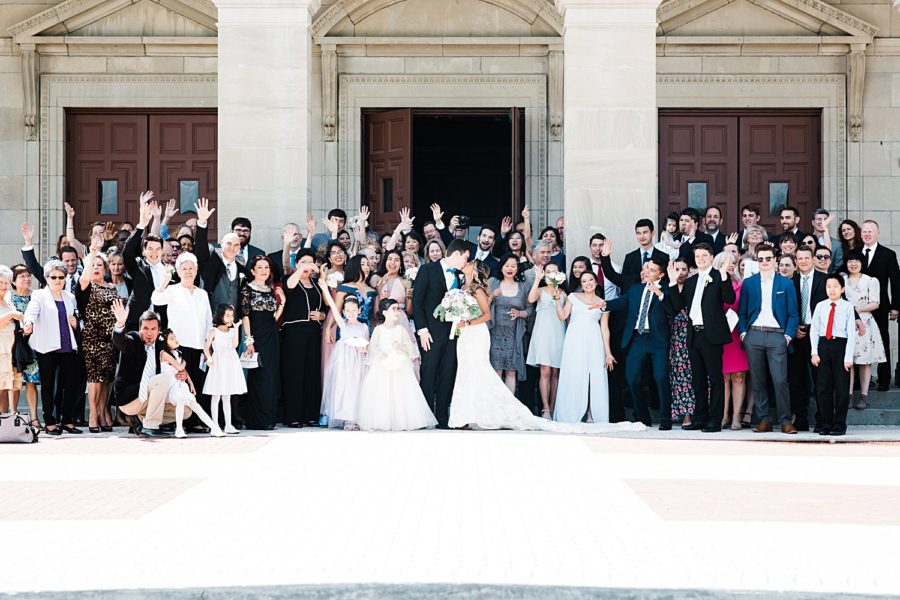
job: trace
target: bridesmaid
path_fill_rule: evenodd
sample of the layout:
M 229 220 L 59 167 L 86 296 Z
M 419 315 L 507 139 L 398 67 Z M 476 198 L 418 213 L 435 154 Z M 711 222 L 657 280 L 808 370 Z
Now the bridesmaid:
M 742 429 L 741 418 L 746 386 L 745 387 L 746 376 L 749 366 L 747 355 L 742 346 L 736 326 L 732 331 L 732 341 L 723 348 L 723 370 L 725 382 L 725 407 L 722 425 L 723 430 L 729 426 L 728 414 L 731 409 L 730 429 L 735 430 Z M 713 259 L 713 268 L 718 270 L 725 264 L 735 292 L 735 299 L 733 303 L 724 305 L 724 311 L 730 310 L 737 314 L 742 284 L 742 280 L 733 254 L 726 252 L 722 252 Z
M 357 255 L 349 260 L 344 271 L 344 283 L 338 286 L 335 298 L 335 304 L 341 312 L 344 299 L 348 294 L 356 295 L 360 305 L 360 314 L 357 320 L 370 326 L 371 330 L 370 318 L 374 301 L 377 293 L 369 284 L 371 272 L 368 260 L 365 256 Z
M 572 262 L 570 267 L 569 278 L 567 288 L 568 293 L 572 293 L 580 291 L 580 279 L 582 274 L 586 271 L 591 270 L 590 265 L 590 260 L 584 256 L 577 256 Z
M 527 318 L 531 315 L 531 306 L 528 300 L 528 289 L 518 272 L 518 256 L 508 253 L 499 260 L 497 271 L 498 278 L 491 278 L 490 291 L 492 295 L 490 330 L 490 361 L 492 366 L 503 379 L 512 394 L 516 392 L 517 379 L 524 382 L 526 374 L 524 350 L 524 338 Z
M 389 298 L 395 300 L 400 307 L 399 324 L 409 332 L 411 341 L 415 344 L 417 341 L 410 322 L 412 314 L 412 287 L 405 278 L 405 268 L 403 264 L 403 253 L 395 248 L 385 252 L 383 263 L 379 271 L 380 280 L 376 287 L 379 300 Z M 415 374 L 418 380 L 419 375 L 420 359 L 416 357 L 413 361 Z
M 528 296 L 529 303 L 536 304 L 536 314 L 528 352 L 527 364 L 540 368 L 539 390 L 542 403 L 542 418 L 551 419 L 555 403 L 564 342 L 566 330 L 565 322 L 558 318 L 555 305 L 557 288 L 547 284 L 546 278 L 548 274 L 560 272 L 557 265 L 550 263 L 544 268 L 535 265 L 535 280 Z
M 669 352 L 670 380 L 672 395 L 672 421 L 682 420 L 682 426 L 690 425 L 695 403 L 692 374 L 689 353 L 687 344 L 688 309 L 686 306 L 673 318 Z M 680 292 L 689 273 L 688 264 L 681 258 L 676 258 L 672 263 L 677 275 L 677 282 Z
M 258 352 L 260 365 L 248 371 L 247 386 L 248 390 L 245 423 L 246 429 L 272 430 L 276 428 L 279 379 L 279 353 L 276 324 L 284 308 L 285 295 L 282 289 L 272 290 L 272 267 L 270 259 L 265 254 L 254 256 L 250 262 L 251 281 L 245 283 L 240 292 L 242 323 L 247 353 Z

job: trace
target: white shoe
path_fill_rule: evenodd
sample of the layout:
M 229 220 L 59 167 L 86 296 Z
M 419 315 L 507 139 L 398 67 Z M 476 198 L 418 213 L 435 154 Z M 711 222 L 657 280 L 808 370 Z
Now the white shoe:
M 211 431 L 211 436 L 214 437 L 225 437 L 226 433 L 217 427 L 217 428 Z
M 187 434 L 185 432 L 182 428 L 178 428 L 175 433 L 175 437 L 178 438 L 186 438 Z
M 224 430 L 224 433 L 229 434 L 238 434 L 241 432 L 240 431 L 231 425 L 227 425 Z

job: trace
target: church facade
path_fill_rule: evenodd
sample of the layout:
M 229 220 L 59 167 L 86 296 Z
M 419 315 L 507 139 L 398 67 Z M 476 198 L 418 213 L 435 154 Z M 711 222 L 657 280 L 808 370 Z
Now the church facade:
M 739 207 L 750 202 L 761 206 L 764 223 L 774 230 L 780 205 L 798 205 L 807 224 L 815 208 L 824 207 L 842 218 L 879 220 L 884 244 L 900 243 L 900 2 L 888 0 L 552 0 L 68 0 L 0 0 L 0 263 L 18 262 L 19 225 L 26 220 L 36 225 L 40 255 L 49 255 L 64 226 L 63 201 L 73 203 L 81 235 L 93 221 L 137 221 L 138 192 L 149 187 L 162 199 L 176 198 L 185 219 L 196 197 L 209 197 L 217 208 L 219 232 L 238 214 L 254 221 L 254 244 L 275 250 L 281 225 L 340 207 L 349 213 L 368 203 L 376 229 L 389 231 L 405 206 L 423 223 L 432 201 L 477 223 L 517 214 L 527 205 L 536 230 L 565 213 L 568 256 L 586 253 L 589 235 L 599 231 L 619 240 L 617 254 L 631 246 L 636 218 L 664 219 L 666 213 L 687 206 L 720 206 L 728 232 L 739 228 Z

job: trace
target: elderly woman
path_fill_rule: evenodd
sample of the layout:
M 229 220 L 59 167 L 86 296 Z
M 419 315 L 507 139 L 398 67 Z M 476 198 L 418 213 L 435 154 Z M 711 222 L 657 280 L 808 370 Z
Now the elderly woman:
M 21 264 L 12 267 L 12 288 L 9 293 L 10 299 L 17 310 L 24 314 L 31 299 L 32 293 L 31 289 L 32 279 L 31 274 L 25 265 Z M 40 383 L 39 368 L 36 360 L 23 370 L 22 375 L 30 414 L 32 418 L 31 424 L 37 429 L 43 428 L 38 420 L 37 397 L 37 387 Z M 13 407 L 18 407 L 18 394 L 14 392 L 13 397 Z
M 115 324 L 115 318 L 111 310 L 113 302 L 120 297 L 115 285 L 105 282 L 109 267 L 108 258 L 101 251 L 103 240 L 99 237 L 93 237 L 88 255 L 84 259 L 85 266 L 76 289 L 76 298 L 79 311 L 83 318 L 82 347 L 87 374 L 89 409 L 89 432 L 95 433 L 112 431 L 112 422 L 107 406 L 109 384 L 114 380 L 118 353 L 112 343 L 112 331 Z
M 212 316 L 209 297 L 204 289 L 196 285 L 198 262 L 196 257 L 193 253 L 182 252 L 176 261 L 175 268 L 180 279 L 176 285 L 168 285 L 174 274 L 171 269 L 167 269 L 159 285 L 151 296 L 151 303 L 155 306 L 167 306 L 168 327 L 174 332 L 180 343 L 180 350 L 187 365 L 186 369 L 196 389 L 202 390 L 206 374 L 200 367 L 206 338 L 212 326 Z M 190 430 L 195 433 L 209 433 L 209 429 L 192 419 L 193 425 Z M 199 403 L 208 414 L 210 409 L 208 397 L 203 397 Z
M 744 279 L 753 275 L 759 273 L 759 264 L 756 257 L 756 247 L 767 240 L 767 232 L 760 225 L 751 225 L 746 228 L 745 236 L 747 245 L 744 255 L 740 258 L 743 265 L 743 273 Z
M 4 265 L 0 265 L 0 412 L 12 412 L 16 410 L 16 405 L 9 409 L 10 400 L 14 397 L 13 393 L 21 389 L 22 377 L 14 367 L 12 354 L 15 339 L 16 321 L 22 322 L 24 316 L 14 305 L 8 295 L 13 277 L 13 271 Z
M 46 432 L 51 435 L 60 435 L 63 431 L 73 434 L 83 433 L 74 424 L 76 405 L 81 392 L 77 387 L 80 379 L 75 330 L 78 324 L 75 314 L 76 302 L 74 295 L 64 290 L 67 274 L 65 264 L 58 260 L 51 260 L 45 265 L 43 274 L 48 287 L 34 291 L 25 313 L 24 334 L 30 335 L 29 344 L 35 351 L 42 377 L 41 396 Z M 62 389 L 61 406 L 55 406 L 54 399 L 57 386 Z

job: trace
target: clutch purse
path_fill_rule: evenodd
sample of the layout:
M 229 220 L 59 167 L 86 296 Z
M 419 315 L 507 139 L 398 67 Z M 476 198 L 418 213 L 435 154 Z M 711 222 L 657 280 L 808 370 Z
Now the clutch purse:
M 258 352 L 249 353 L 245 351 L 240 357 L 240 362 L 243 369 L 254 369 L 259 367 L 261 363 Z

